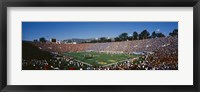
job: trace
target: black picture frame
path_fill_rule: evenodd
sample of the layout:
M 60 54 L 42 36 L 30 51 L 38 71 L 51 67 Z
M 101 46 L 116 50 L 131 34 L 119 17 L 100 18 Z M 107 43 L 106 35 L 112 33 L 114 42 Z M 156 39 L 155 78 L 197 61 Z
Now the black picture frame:
M 3 92 L 24 92 L 29 91 L 27 92 L 44 91 L 70 91 L 75 92 L 90 91 L 105 92 L 103 91 L 123 92 L 121 91 L 130 92 L 199 92 L 200 90 L 199 80 L 200 75 L 199 71 L 199 48 L 198 50 L 199 43 L 199 39 L 200 31 L 200 26 L 200 17 L 199 19 L 200 13 L 200 0 L 4 0 L 0 1 L 0 55 L 0 90 Z M 193 73 L 194 74 L 193 83 L 195 85 L 183 85 L 185 86 L 177 85 L 140 85 L 142 86 L 136 85 L 122 85 L 117 86 L 111 85 L 108 86 L 104 85 L 90 85 L 86 86 L 80 85 L 75 86 L 69 85 L 66 86 L 56 85 L 49 86 L 45 85 L 40 86 L 38 85 L 7 85 L 7 7 L 70 7 L 68 6 L 73 7 L 193 7 L 193 26 L 194 30 L 193 35 L 193 41 L 194 45 L 193 52 L 193 60 L 194 64 Z

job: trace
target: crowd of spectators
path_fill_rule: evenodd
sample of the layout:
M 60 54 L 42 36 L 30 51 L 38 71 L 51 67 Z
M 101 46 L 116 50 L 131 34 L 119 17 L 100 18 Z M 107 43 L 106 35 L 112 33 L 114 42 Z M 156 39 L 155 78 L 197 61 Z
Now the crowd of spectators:
M 168 36 L 168 37 L 157 38 L 151 39 L 138 40 L 132 41 L 114 42 L 98 43 L 90 43 L 72 44 L 60 44 L 49 42 L 44 43 L 38 42 L 33 42 L 32 44 L 38 47 L 43 50 L 51 52 L 61 52 L 59 53 L 68 52 L 72 52 L 89 51 L 98 51 L 96 52 L 102 51 L 106 51 L 115 52 L 119 51 L 125 53 L 129 53 L 145 51 L 147 52 L 150 51 L 156 51 L 156 50 L 169 45 L 178 45 L 178 38 L 177 36 L 173 37 L 172 36 Z M 177 48 L 178 50 L 178 47 Z
M 176 36 L 169 36 L 167 37 L 158 38 L 150 39 L 138 40 L 130 41 L 116 42 L 96 43 L 92 43 L 70 44 L 61 44 L 46 42 L 47 43 L 36 42 L 32 42 L 32 44 L 45 51 L 62 53 L 67 52 L 77 52 L 86 51 L 107 52 L 112 52 L 113 54 L 116 52 L 120 52 L 124 53 L 133 54 L 133 52 L 147 52 L 136 59 L 126 60 L 122 62 L 113 63 L 113 64 L 105 66 L 95 66 L 82 62 L 75 60 L 71 57 L 62 56 L 60 59 L 42 60 L 34 60 L 36 59 L 28 60 L 24 60 L 22 61 L 23 67 L 23 69 L 31 69 L 48 70 L 52 70 L 50 69 L 57 70 L 109 70 L 177 70 L 178 68 L 178 37 Z

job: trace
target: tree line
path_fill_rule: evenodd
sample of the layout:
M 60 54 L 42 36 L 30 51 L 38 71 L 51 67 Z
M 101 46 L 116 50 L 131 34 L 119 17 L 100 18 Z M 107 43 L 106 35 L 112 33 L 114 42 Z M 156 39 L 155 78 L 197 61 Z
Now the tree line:
M 159 32 L 153 31 L 151 35 L 150 34 L 147 30 L 143 30 L 140 34 L 137 32 L 136 31 L 134 32 L 133 33 L 130 37 L 128 34 L 129 33 L 122 33 L 117 37 L 116 37 L 113 39 L 104 37 L 98 38 L 100 39 L 90 41 L 89 43 L 104 42 L 110 42 L 115 41 L 113 42 L 126 41 L 139 40 L 148 39 L 155 38 L 166 37 L 163 33 Z M 169 33 L 169 36 L 178 36 L 178 29 L 174 29 L 173 31 Z

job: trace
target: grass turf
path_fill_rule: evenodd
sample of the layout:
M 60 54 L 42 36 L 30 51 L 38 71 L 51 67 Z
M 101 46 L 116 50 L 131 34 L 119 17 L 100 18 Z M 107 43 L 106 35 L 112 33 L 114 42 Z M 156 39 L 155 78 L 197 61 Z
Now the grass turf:
M 138 55 L 130 54 L 109 54 L 105 53 L 93 52 L 67 52 L 65 53 L 64 54 L 64 55 L 72 57 L 75 59 L 80 61 L 83 62 L 90 64 L 94 66 L 102 66 L 107 65 L 113 63 L 119 62 L 125 60 L 133 58 L 138 57 Z

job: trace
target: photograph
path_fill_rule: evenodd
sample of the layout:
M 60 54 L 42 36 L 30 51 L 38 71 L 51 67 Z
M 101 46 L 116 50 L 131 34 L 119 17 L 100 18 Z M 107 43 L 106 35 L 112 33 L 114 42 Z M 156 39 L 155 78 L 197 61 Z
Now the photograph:
M 105 71 L 112 70 L 178 70 L 178 21 L 169 21 L 165 22 L 161 21 L 141 21 L 130 21 L 102 21 L 93 22 L 83 21 L 79 22 L 73 21 L 60 22 L 48 21 L 22 21 L 22 70 L 107 70 Z
M 42 92 L 50 91 L 54 92 L 65 92 L 69 91 L 78 92 L 82 91 L 93 92 L 97 91 L 110 92 L 171 92 L 194 92 L 199 91 L 200 76 L 199 73 L 199 38 L 200 33 L 199 30 L 200 0 L 124 0 L 38 0 L 5 0 L 0 3 L 0 25 L 1 42 L 0 51 L 1 49 L 0 64 L 1 66 L 0 71 L 1 75 L 0 82 L 0 91 L 5 92 L 13 92 L 18 91 L 31 92 L 35 91 Z

